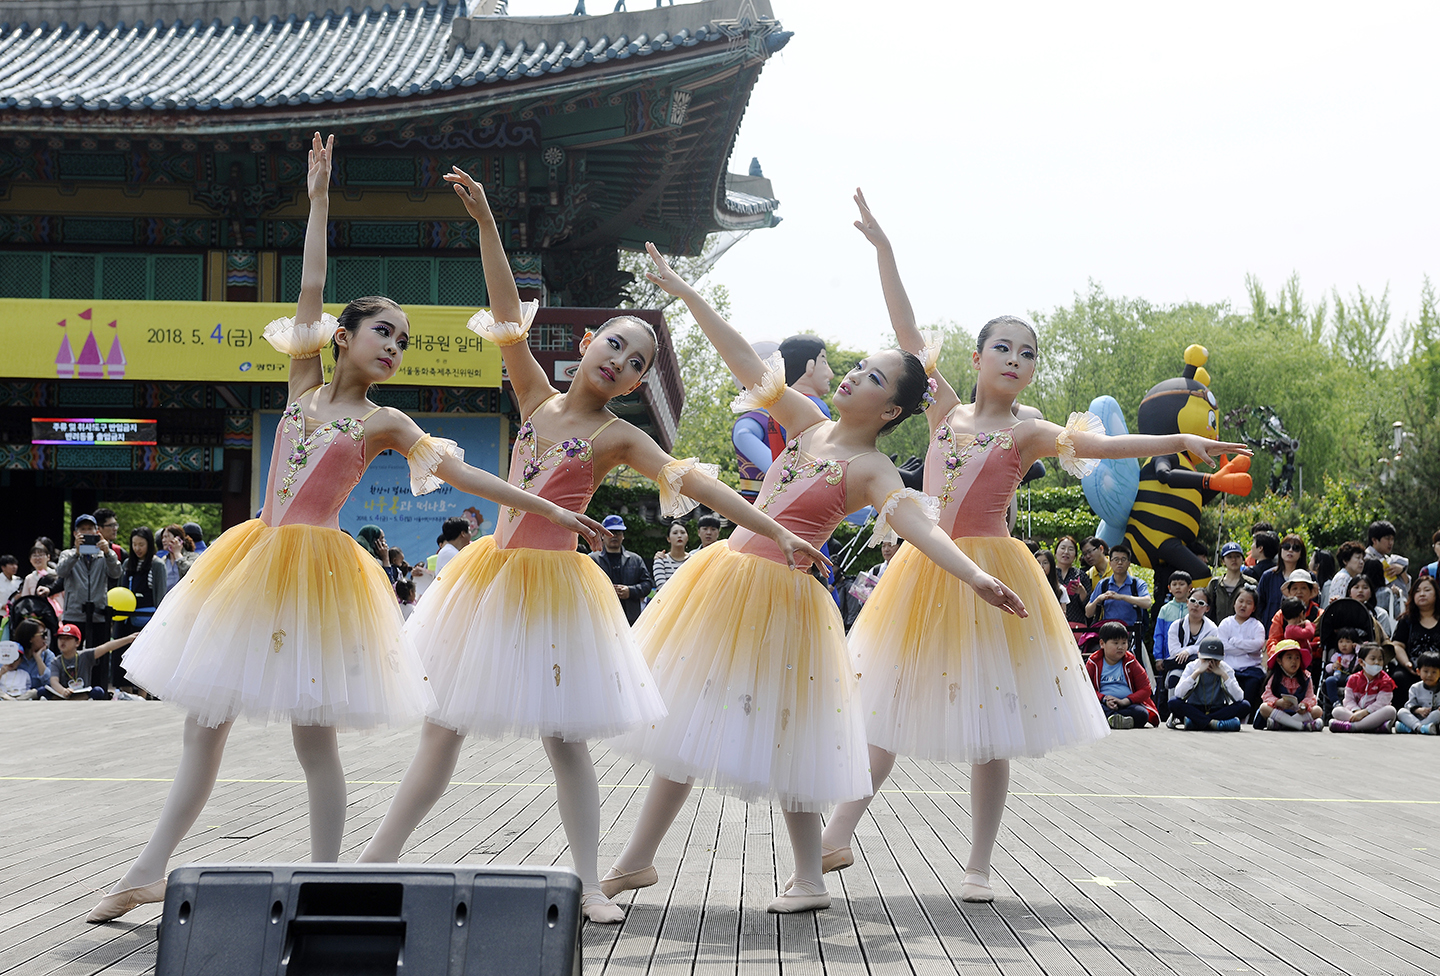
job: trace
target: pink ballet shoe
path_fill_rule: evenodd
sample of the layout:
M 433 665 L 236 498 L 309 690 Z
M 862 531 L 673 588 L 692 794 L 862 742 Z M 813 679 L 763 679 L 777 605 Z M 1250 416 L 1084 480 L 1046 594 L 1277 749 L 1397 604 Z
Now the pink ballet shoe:
M 625 918 L 623 910 L 612 902 L 599 891 L 590 891 L 582 894 L 581 906 L 584 917 L 591 922 L 599 924 L 617 924 L 623 922 Z
M 635 890 L 654 885 L 658 882 L 658 873 L 652 865 L 632 872 L 618 872 L 618 868 L 612 867 L 600 882 L 600 890 L 608 900 L 625 891 Z
M 827 909 L 831 907 L 832 901 L 830 894 L 822 888 L 818 892 L 813 885 L 804 881 L 794 881 L 786 888 L 785 892 L 773 900 L 767 907 L 767 912 L 775 914 L 786 914 Z
M 826 851 L 822 849 L 822 865 L 823 873 L 829 873 L 843 870 L 854 865 L 855 859 L 852 848 L 848 846 Z
M 994 893 L 990 883 L 988 873 L 973 872 L 967 871 L 962 881 L 961 892 L 962 901 L 973 903 L 989 903 L 994 901 Z
M 128 888 L 105 894 L 86 919 L 87 923 L 101 923 L 113 920 L 144 904 L 160 902 L 164 900 L 166 888 L 166 879 L 162 878 L 147 885 Z

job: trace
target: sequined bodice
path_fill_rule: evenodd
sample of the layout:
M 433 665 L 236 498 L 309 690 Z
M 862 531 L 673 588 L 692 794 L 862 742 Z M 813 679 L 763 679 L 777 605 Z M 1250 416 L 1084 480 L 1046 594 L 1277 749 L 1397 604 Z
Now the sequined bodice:
M 818 547 L 824 544 L 847 513 L 845 478 L 851 458 L 839 459 L 814 457 L 800 447 L 807 430 L 791 440 L 767 472 L 755 503 L 757 508 L 803 539 Z M 785 563 L 784 555 L 774 541 L 743 528 L 737 528 L 728 541 L 732 549 Z M 809 560 L 797 554 L 797 567 L 808 568 Z
M 942 507 L 939 525 L 953 538 L 1009 536 L 1006 514 L 1022 475 L 1021 458 L 1011 428 L 990 432 L 972 433 L 955 430 L 948 420 L 933 431 L 925 460 L 923 490 L 939 500 Z
M 262 518 L 269 526 L 304 524 L 338 529 L 338 513 L 350 493 L 359 482 L 367 465 L 363 419 L 347 418 L 321 423 L 307 434 L 302 401 L 298 399 L 286 409 L 278 424 L 264 499 Z
M 563 508 L 578 512 L 584 512 L 594 491 L 593 438 L 614 420 L 609 421 L 588 438 L 567 438 L 545 447 L 528 418 L 518 431 L 510 462 L 509 483 L 553 502 Z M 555 550 L 575 550 L 578 536 L 542 517 L 511 508 L 501 510 L 495 537 L 500 549 L 522 548 Z

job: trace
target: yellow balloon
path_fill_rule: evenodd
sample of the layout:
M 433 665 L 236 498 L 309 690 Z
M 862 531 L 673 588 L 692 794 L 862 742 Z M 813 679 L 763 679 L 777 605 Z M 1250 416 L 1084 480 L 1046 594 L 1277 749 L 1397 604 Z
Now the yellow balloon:
M 135 594 L 129 589 L 125 587 L 114 587 L 107 592 L 108 606 L 114 611 L 112 618 L 115 621 L 123 621 L 127 619 L 130 612 L 135 610 L 137 605 Z

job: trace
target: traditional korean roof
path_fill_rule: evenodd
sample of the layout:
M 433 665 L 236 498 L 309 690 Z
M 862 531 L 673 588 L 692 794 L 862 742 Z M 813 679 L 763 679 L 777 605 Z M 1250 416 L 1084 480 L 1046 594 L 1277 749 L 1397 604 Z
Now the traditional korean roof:
M 67 5 L 51 3 L 8 3 L 0 9 L 0 108 L 88 111 L 159 110 L 224 111 L 262 107 L 404 98 L 455 89 L 535 78 L 631 58 L 641 59 L 703 44 L 715 45 L 732 35 L 712 21 L 714 3 L 686 4 L 673 8 L 597 17 L 463 18 L 460 2 L 430 2 L 372 5 L 318 13 L 164 21 L 69 23 L 57 20 Z M 187 4 L 229 12 L 227 4 Z M 645 21 L 654 21 L 663 29 L 647 31 Z

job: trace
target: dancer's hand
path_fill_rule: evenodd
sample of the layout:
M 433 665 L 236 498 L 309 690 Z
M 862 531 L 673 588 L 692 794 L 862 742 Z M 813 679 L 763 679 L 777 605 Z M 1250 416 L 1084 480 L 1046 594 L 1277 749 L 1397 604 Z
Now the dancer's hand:
M 672 269 L 653 243 L 647 241 L 646 248 L 656 270 L 646 272 L 647 279 L 672 296 L 684 298 L 687 293 L 693 291 L 693 287 Z
M 860 211 L 860 219 L 854 222 L 854 226 L 878 249 L 889 249 L 891 245 L 888 238 L 871 212 L 861 189 L 857 188 L 853 198 Z
M 545 517 L 551 522 L 581 535 L 593 551 L 599 551 L 605 539 L 611 538 L 611 533 L 599 523 L 584 514 L 577 513 L 555 506 L 554 511 Z
M 493 219 L 484 188 L 459 166 L 453 166 L 451 172 L 444 174 L 442 178 L 452 184 L 458 197 L 462 200 L 468 213 L 475 219 L 482 222 Z
M 796 555 L 801 554 L 809 557 L 816 564 L 823 567 L 827 572 L 833 568 L 831 562 L 820 550 L 787 530 L 776 541 L 786 559 L 788 567 L 793 570 L 797 568 Z
M 313 200 L 327 198 L 333 159 L 334 134 L 331 134 L 323 143 L 320 134 L 317 130 L 312 136 L 312 145 L 308 155 L 308 166 L 307 187 L 309 198 Z
M 977 594 L 988 603 L 1007 613 L 1011 613 L 1023 618 L 1028 616 L 1028 612 L 1019 596 L 1000 580 L 982 572 L 970 584 Z
M 1183 435 L 1184 452 L 1194 455 L 1206 464 L 1213 464 L 1215 455 L 1234 454 L 1249 458 L 1253 452 L 1247 445 L 1236 442 L 1223 442 L 1194 435 Z

